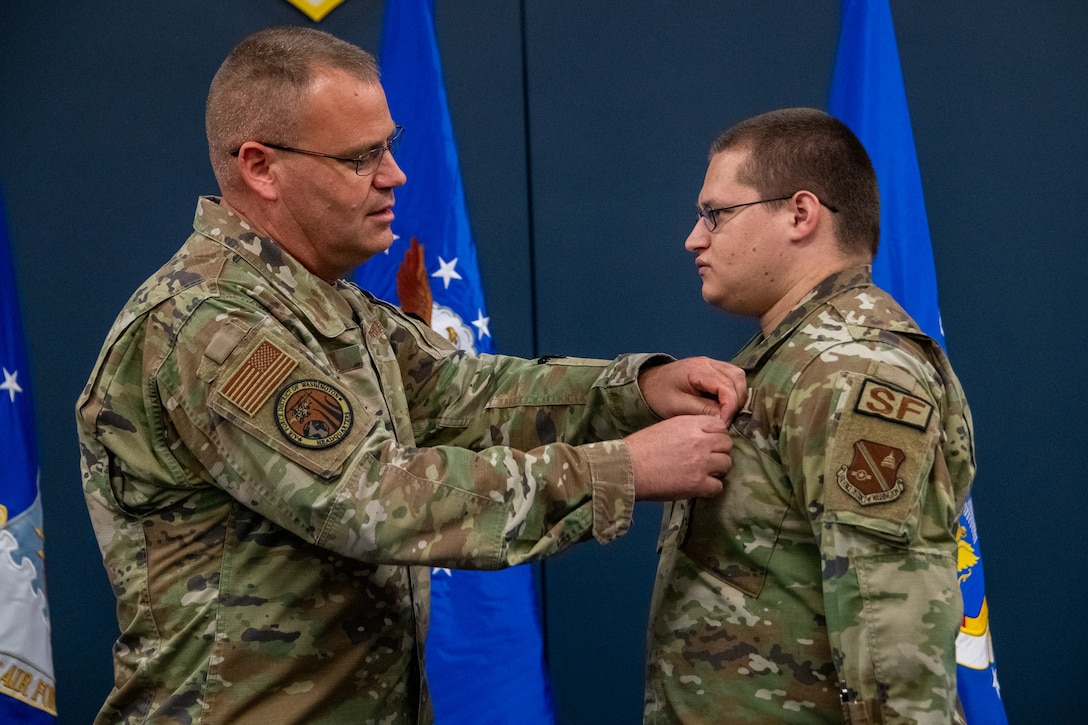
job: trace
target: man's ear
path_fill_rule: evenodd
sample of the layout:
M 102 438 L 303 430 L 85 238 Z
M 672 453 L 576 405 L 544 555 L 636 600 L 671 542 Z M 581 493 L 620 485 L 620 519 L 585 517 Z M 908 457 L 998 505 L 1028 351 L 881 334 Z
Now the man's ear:
M 245 184 L 249 188 L 260 198 L 271 201 L 278 198 L 277 178 L 274 172 L 272 161 L 272 157 L 268 148 L 255 142 L 250 141 L 242 144 L 237 155 L 237 160 L 239 175 Z
M 805 238 L 812 234 L 816 228 L 823 209 L 817 196 L 808 190 L 800 190 L 793 195 L 791 202 L 793 212 L 792 227 L 797 239 Z

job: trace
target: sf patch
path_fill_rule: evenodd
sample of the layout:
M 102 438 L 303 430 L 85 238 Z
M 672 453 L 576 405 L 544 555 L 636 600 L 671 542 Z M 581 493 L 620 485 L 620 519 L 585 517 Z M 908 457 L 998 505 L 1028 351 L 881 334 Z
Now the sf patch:
M 865 379 L 855 405 L 855 411 L 862 414 L 877 417 L 890 422 L 915 428 L 925 431 L 933 411 L 933 405 L 923 399 L 871 379 Z
M 853 444 L 854 454 L 851 462 L 840 467 L 836 476 L 839 486 L 863 506 L 889 502 L 899 497 L 904 492 L 904 483 L 898 476 L 898 469 L 906 457 L 901 449 L 867 440 L 858 440 Z
M 319 380 L 305 379 L 292 383 L 280 392 L 276 401 L 274 415 L 280 431 L 289 442 L 301 447 L 311 449 L 323 449 L 334 445 L 344 439 L 351 429 L 354 419 L 352 409 L 345 396 L 333 386 Z

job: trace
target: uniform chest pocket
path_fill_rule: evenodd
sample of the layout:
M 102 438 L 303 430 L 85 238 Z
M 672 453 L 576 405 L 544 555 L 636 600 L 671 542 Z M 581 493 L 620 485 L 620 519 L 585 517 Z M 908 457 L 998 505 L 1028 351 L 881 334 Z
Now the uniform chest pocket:
M 769 450 L 769 444 L 753 431 L 749 414 L 741 413 L 729 432 L 733 438 L 732 467 L 725 479 L 723 491 L 713 499 L 700 499 L 693 503 L 686 536 L 680 549 L 693 561 L 729 585 L 752 597 L 758 597 L 765 583 L 772 554 L 780 545 L 790 506 L 790 486 L 781 465 Z
M 391 418 L 382 381 L 365 345 L 359 344 L 352 344 L 326 351 L 327 359 L 337 380 L 355 396 L 361 400 L 365 409 L 375 418 Z M 395 390 L 403 390 L 399 377 L 384 384 Z

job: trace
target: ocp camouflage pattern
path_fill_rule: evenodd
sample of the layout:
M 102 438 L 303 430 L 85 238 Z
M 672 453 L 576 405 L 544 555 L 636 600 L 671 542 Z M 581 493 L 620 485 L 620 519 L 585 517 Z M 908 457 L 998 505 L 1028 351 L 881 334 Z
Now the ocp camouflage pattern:
M 957 578 L 956 521 L 968 495 L 975 468 L 970 414 L 959 383 L 938 345 L 924 335 L 890 296 L 872 285 L 869 266 L 845 270 L 825 280 L 765 338 L 758 336 L 732 361 L 746 371 L 751 396 L 731 426 L 733 466 L 718 498 L 667 505 L 661 539 L 661 556 L 651 614 L 645 718 L 646 723 L 949 723 L 957 720 L 955 641 L 963 613 Z
M 657 420 L 638 393 L 637 372 L 651 357 L 629 355 L 612 362 L 558 358 L 544 364 L 502 356 L 466 356 L 422 324 L 346 283 L 327 284 L 210 197 L 199 200 L 193 234 L 174 258 L 136 292 L 116 321 L 76 409 L 86 501 L 116 599 L 121 634 L 114 648 L 115 683 L 98 723 L 430 723 L 421 649 L 426 637 L 430 567 L 495 568 L 543 557 L 591 535 L 605 543 L 627 530 L 634 504 L 631 462 L 621 437 Z

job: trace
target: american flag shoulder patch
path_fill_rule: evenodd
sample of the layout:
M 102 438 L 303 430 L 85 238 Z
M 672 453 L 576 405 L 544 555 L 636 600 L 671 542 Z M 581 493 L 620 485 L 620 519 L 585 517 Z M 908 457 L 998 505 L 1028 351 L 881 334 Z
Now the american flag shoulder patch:
M 296 367 L 297 363 L 292 357 L 272 341 L 266 339 L 261 341 L 230 377 L 221 390 L 223 396 L 249 416 L 253 416 L 292 370 Z

